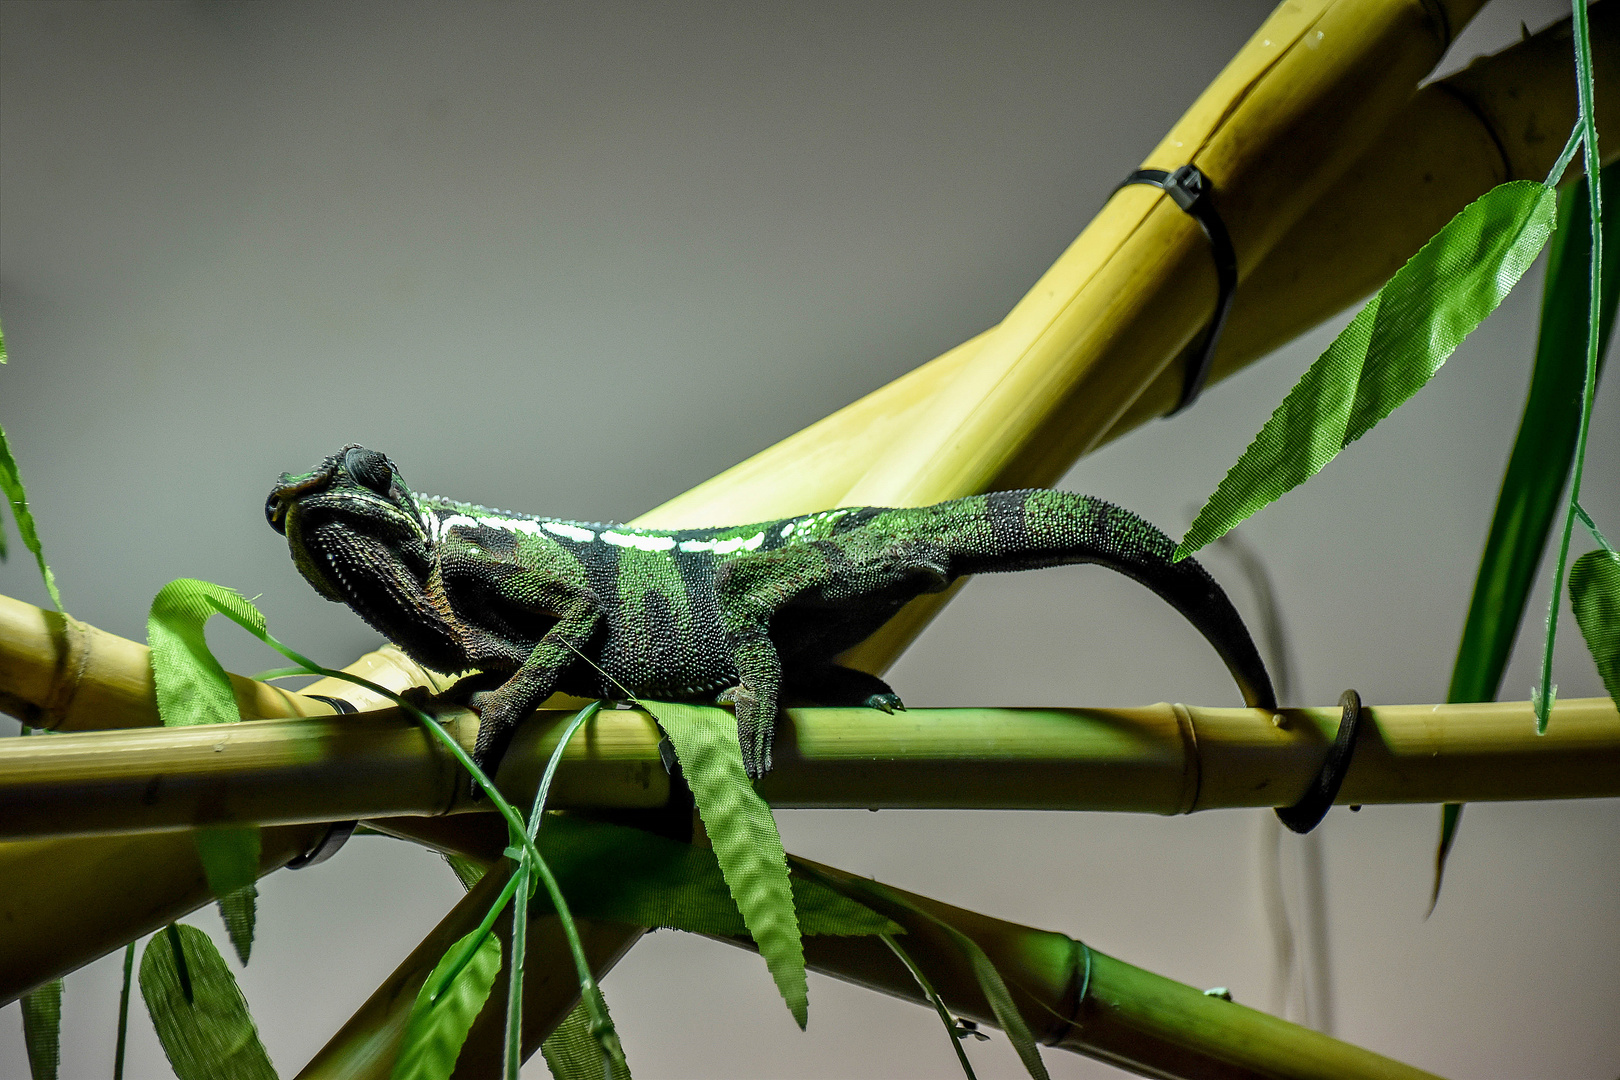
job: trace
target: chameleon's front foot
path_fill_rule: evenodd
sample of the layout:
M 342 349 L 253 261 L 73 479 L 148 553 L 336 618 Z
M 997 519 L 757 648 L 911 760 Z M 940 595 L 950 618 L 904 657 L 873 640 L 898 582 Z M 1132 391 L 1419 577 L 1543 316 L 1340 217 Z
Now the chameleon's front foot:
M 735 711 L 739 744 L 746 774 L 752 780 L 757 780 L 771 769 L 771 745 L 774 732 L 774 714 L 767 720 L 763 719 L 759 694 L 743 685 L 738 685 L 722 692 L 715 699 L 718 704 L 734 706 Z
M 501 762 L 509 746 L 517 721 L 490 692 L 473 694 L 466 706 L 479 717 L 479 728 L 471 758 L 480 770 L 492 783 Z M 475 802 L 486 798 L 482 787 L 476 777 L 469 777 L 471 796 Z
M 871 694 L 862 704 L 866 707 L 877 709 L 889 714 L 906 711 L 906 708 L 899 696 L 892 692 Z

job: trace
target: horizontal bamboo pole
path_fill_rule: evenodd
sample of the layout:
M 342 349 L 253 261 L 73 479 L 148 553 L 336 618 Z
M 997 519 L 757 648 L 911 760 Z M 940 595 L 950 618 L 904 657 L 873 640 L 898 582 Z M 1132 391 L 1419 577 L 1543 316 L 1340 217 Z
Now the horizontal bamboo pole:
M 210 899 L 190 830 L 119 835 L 81 835 L 0 843 L 0 1002 L 62 975 L 189 912 Z M 0 709 L 33 726 L 73 731 L 158 725 L 147 646 L 31 605 L 0 595 Z M 243 717 L 318 716 L 332 713 L 330 704 L 232 674 L 237 705 Z M 443 678 L 421 669 L 392 646 L 384 646 L 346 669 L 398 691 L 413 685 L 443 686 Z M 268 873 L 310 848 L 323 833 L 319 823 L 267 829 L 261 835 L 261 873 Z M 348 700 L 358 708 L 375 708 L 383 699 L 346 682 L 325 679 L 307 689 Z M 38 744 L 72 735 L 52 735 L 28 740 L 5 740 L 6 745 Z M 144 783 L 162 785 L 161 777 L 150 773 Z
M 70 840 L 25 840 L 0 845 L 0 1005 L 8 1002 L 190 912 L 212 899 L 191 830 L 160 833 L 83 837 Z M 320 825 L 300 825 L 265 829 L 261 833 L 260 875 L 271 872 L 314 845 L 324 831 Z
M 1280 711 L 1159 705 L 1136 708 L 917 709 L 890 715 L 870 709 L 793 709 L 779 729 L 775 767 L 757 788 L 777 808 L 857 807 L 1094 810 L 1178 814 L 1218 808 L 1287 806 L 1297 801 L 1320 766 L 1340 718 L 1337 707 Z M 67 836 L 232 823 L 280 824 L 400 815 L 435 815 L 486 808 L 467 800 L 467 782 L 446 752 L 395 710 L 351 716 L 52 736 L 0 744 L 0 838 Z M 1339 795 L 1341 804 L 1419 803 L 1620 796 L 1620 718 L 1610 698 L 1560 701 L 1548 735 L 1536 736 L 1529 703 L 1375 706 L 1365 710 L 1366 727 Z M 669 794 L 653 719 L 636 709 L 600 713 L 566 750 L 550 799 L 558 807 L 605 809 L 664 806 Z M 524 722 L 496 780 L 511 799 L 526 805 L 569 713 L 547 710 Z M 463 744 L 476 732 L 469 713 L 447 721 Z

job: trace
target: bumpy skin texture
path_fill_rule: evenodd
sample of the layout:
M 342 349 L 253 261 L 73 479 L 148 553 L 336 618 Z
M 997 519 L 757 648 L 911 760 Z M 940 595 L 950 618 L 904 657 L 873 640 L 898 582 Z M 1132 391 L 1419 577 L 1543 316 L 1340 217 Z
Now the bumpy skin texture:
M 835 665 L 832 658 L 870 635 L 908 601 L 969 574 L 1032 569 L 1071 563 L 1099 563 L 1143 583 L 1182 613 L 1215 647 L 1252 707 L 1275 705 L 1270 679 L 1239 616 L 1214 580 L 1193 559 L 1171 564 L 1172 541 L 1144 519 L 1100 499 L 1043 489 L 989 493 L 919 508 L 845 508 L 749 525 L 670 531 L 532 517 L 410 492 L 386 456 L 352 444 L 304 475 L 282 475 L 266 503 L 267 518 L 287 537 L 297 569 L 327 598 L 345 603 L 420 663 L 445 673 L 477 668 L 491 687 L 470 699 L 482 718 L 474 757 L 487 771 L 497 763 L 516 723 L 557 690 L 583 696 L 727 701 L 734 704 L 744 763 L 754 778 L 770 769 L 773 727 L 784 695 L 822 704 L 898 708 L 899 700 L 880 678 Z

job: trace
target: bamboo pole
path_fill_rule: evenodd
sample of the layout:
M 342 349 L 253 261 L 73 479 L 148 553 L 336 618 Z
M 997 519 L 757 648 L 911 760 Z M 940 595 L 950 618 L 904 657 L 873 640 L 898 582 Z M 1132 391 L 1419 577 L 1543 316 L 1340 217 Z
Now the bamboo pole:
M 412 1006 L 427 976 L 455 942 L 478 926 L 506 879 L 502 872 L 488 873 L 423 940 L 297 1075 L 297 1080 L 388 1080 Z M 529 918 L 524 983 L 524 1057 L 529 1056 L 579 1000 L 579 988 L 570 965 L 553 962 L 568 953 L 559 922 L 554 915 Z M 501 1034 L 504 1029 L 508 969 L 505 965 L 472 1027 L 453 1075 L 459 1079 L 499 1076 Z M 593 969 L 605 974 L 644 932 L 642 928 L 576 918 L 582 944 Z M 510 943 L 511 907 L 495 925 L 506 956 Z M 492 860 L 482 851 L 471 856 L 488 866 Z M 497 828 L 502 845 L 505 828 Z
M 1577 116 L 1570 21 L 1566 19 L 1415 94 L 1374 143 L 1301 218 L 1240 284 L 1213 364 L 1211 382 L 1227 377 L 1376 290 L 1459 210 L 1497 184 L 1511 180 L 1544 180 Z M 1599 3 L 1589 9 L 1596 82 L 1603 87 L 1620 86 L 1620 3 Z M 1169 411 L 1178 399 L 1181 364 L 1172 364 L 1147 388 L 1101 439 L 1108 442 Z M 1598 124 L 1603 131 L 1620 127 L 1620 98 L 1611 93 L 1598 97 Z M 1620 147 L 1611 142 L 1604 150 L 1605 165 L 1620 157 Z
M 0 1005 L 8 1002 L 190 912 L 215 897 L 209 890 L 191 829 L 160 833 L 100 836 L 71 840 L 28 840 L 0 845 Z M 276 870 L 311 847 L 324 832 L 319 825 L 302 825 L 266 829 L 261 832 L 260 875 Z
M 775 769 L 756 786 L 769 804 L 780 809 L 837 807 L 1092 810 L 1178 814 L 1218 808 L 1288 806 L 1299 799 L 1319 768 L 1339 722 L 1339 708 L 1253 710 L 1162 704 L 1138 708 L 917 709 L 894 714 L 856 708 L 791 709 L 779 729 Z M 387 711 L 340 718 L 310 718 L 169 729 L 69 734 L 0 744 L 0 839 L 82 835 L 220 824 L 283 824 L 398 815 L 436 815 L 488 808 L 466 800 L 466 784 L 452 758 L 404 716 Z M 1547 736 L 1537 736 L 1528 702 L 1375 706 L 1364 711 L 1365 728 L 1337 801 L 1343 804 L 1424 803 L 1620 796 L 1620 716 L 1610 698 L 1562 700 Z M 578 809 L 648 809 L 666 805 L 671 788 L 659 759 L 657 726 L 638 709 L 602 712 L 566 750 L 549 802 Z M 527 804 L 570 712 L 535 713 L 521 728 L 495 780 L 514 803 Z M 463 743 L 477 730 L 469 713 L 449 722 Z
M 877 392 L 892 406 L 881 413 L 897 433 L 852 481 L 834 485 L 807 469 L 781 475 L 768 466 L 800 460 L 774 449 L 638 519 L 642 524 L 687 525 L 750 518 L 744 511 L 793 502 L 801 490 L 812 497 L 800 509 L 820 509 L 829 490 L 844 485 L 844 504 L 925 502 L 998 486 L 1051 482 L 1200 330 L 1214 304 L 1213 271 L 1198 227 L 1150 188 L 1122 190 L 998 327 L 951 353 L 949 379 L 901 380 Z M 1369 0 L 1281 5 L 1148 158 L 1146 166 L 1172 168 L 1192 160 L 1214 179 L 1245 277 L 1348 165 L 1369 147 L 1480 4 L 1474 0 L 1430 5 Z M 794 494 L 758 490 L 763 479 Z M 803 440 L 799 452 L 822 442 Z
M 907 928 L 900 941 L 954 1013 L 991 1027 L 998 1026 L 968 961 L 935 920 L 951 926 L 977 943 L 1002 975 L 1025 1022 L 1041 1043 L 1097 1058 L 1145 1075 L 1190 1078 L 1272 1078 L 1276 1080 L 1417 1080 L 1433 1075 L 1251 1008 L 1213 996 L 1093 950 L 1068 936 L 999 920 L 886 886 L 879 893 L 865 879 L 811 863 L 820 873 L 845 882 L 853 895 Z M 912 976 L 876 938 L 806 937 L 806 964 L 813 970 L 927 1006 Z M 882 892 L 898 898 L 901 903 L 885 902 Z M 751 942 L 722 939 L 751 948 Z
M 1432 1075 L 1276 1017 L 1218 998 L 1098 952 L 1065 935 L 999 920 L 790 856 L 790 863 L 843 884 L 850 894 L 904 926 L 903 946 L 924 971 L 954 1013 L 990 1027 L 999 1026 L 968 960 L 938 924 L 942 921 L 977 942 L 1006 982 L 1022 1017 L 1040 1042 L 1149 1075 L 1200 1078 L 1268 1077 L 1278 1080 L 1418 1080 Z M 369 1041 L 337 1035 L 297 1080 L 381 1080 L 391 1059 L 380 1033 L 396 1041 L 415 990 L 442 953 L 423 947 L 397 970 L 363 1009 Z M 929 1007 L 912 976 L 876 937 L 807 936 L 804 940 L 807 967 L 823 974 Z M 382 823 L 387 831 L 489 865 L 506 845 L 504 828 L 486 813 L 465 829 L 447 832 L 430 819 L 403 819 Z M 543 998 L 531 1011 L 525 989 L 525 1047 L 532 1028 L 547 1030 L 573 1002 Z M 493 1060 L 478 1066 L 458 1061 L 457 1078 L 494 1077 Z M 339 1053 L 360 1057 L 365 1046 L 366 1067 L 347 1072 L 331 1067 Z M 452 933 L 465 933 L 480 909 L 460 914 Z M 717 938 L 730 944 L 753 949 L 749 938 Z M 549 920 L 530 919 L 531 936 Z M 485 1024 L 493 1010 L 488 1006 L 477 1022 Z M 613 924 L 592 923 L 593 935 Z M 622 927 L 630 941 L 641 929 Z M 447 945 L 455 936 L 434 931 Z
M 148 647 L 68 617 L 9 597 L 0 596 L 0 709 L 33 727 L 69 731 L 159 724 Z M 243 719 L 332 714 L 331 705 L 232 673 L 231 683 Z
M 59 977 L 211 900 L 190 830 L 110 836 L 76 836 L 0 843 L 0 1001 L 10 1000 L 38 984 Z M 0 709 L 33 725 L 74 731 L 158 725 L 147 646 L 7 597 L 0 597 Z M 330 704 L 232 674 L 237 705 L 245 717 L 318 716 L 332 713 Z M 444 678 L 423 670 L 390 645 L 351 664 L 348 669 L 397 691 L 413 685 L 443 686 Z M 271 872 L 310 848 L 324 831 L 317 823 L 267 829 L 261 835 L 261 874 Z M 350 701 L 358 708 L 375 708 L 383 699 L 346 682 L 325 679 L 307 689 Z M 6 745 L 39 744 L 74 735 L 53 735 L 46 738 L 5 741 Z

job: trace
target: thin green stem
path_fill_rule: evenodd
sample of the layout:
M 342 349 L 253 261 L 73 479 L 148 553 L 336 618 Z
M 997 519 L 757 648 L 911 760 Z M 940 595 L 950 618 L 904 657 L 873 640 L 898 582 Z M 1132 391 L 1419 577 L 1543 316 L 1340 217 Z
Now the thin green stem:
M 1537 732 L 1545 733 L 1556 691 L 1552 683 L 1552 668 L 1558 613 L 1582 479 L 1597 373 L 1601 312 L 1601 168 L 1595 119 L 1594 82 L 1586 0 L 1572 0 L 1582 151 L 1586 167 L 1590 213 L 1591 252 L 1589 293 L 1588 336 L 1581 414 L 1570 484 L 1569 503 L 1563 526 L 1549 606 L 1546 637 L 1539 685 L 1534 696 Z
M 515 878 L 518 883 L 517 894 L 523 898 L 514 908 L 510 939 L 509 982 L 506 1021 L 504 1080 L 519 1080 L 522 1061 L 522 1021 L 524 969 L 526 956 L 527 902 L 530 892 L 530 867 L 526 860 L 519 865 Z
M 538 787 L 528 826 L 528 835 L 531 840 L 536 836 L 550 788 L 566 747 L 576 732 L 600 710 L 602 702 L 598 700 L 589 704 L 579 711 L 562 734 L 549 760 Z
M 521 862 L 517 862 L 511 875 L 463 950 L 456 960 L 429 992 L 428 1001 L 434 1004 L 447 987 L 452 984 L 476 953 L 483 942 L 493 931 L 493 925 L 521 884 Z
M 906 967 L 932 1004 L 944 1025 L 965 1075 L 971 1080 L 977 1079 L 957 1031 L 956 1022 L 933 986 L 907 953 L 902 949 L 890 934 L 879 934 L 880 939 Z
M 128 1021 L 136 943 L 132 940 L 126 947 L 123 968 L 123 976 L 118 1019 L 113 1072 L 113 1080 L 122 1080 L 126 1047 Z
M 1597 544 L 1604 550 L 1612 554 L 1615 553 L 1615 549 L 1601 532 L 1586 510 L 1576 501 L 1572 506 L 1577 516 L 1590 533 Z
M 1566 143 L 1565 147 L 1549 173 L 1545 182 L 1546 186 L 1552 187 L 1556 185 L 1566 170 L 1583 141 L 1584 133 L 1582 126 L 1578 120 Z
M 529 862 L 525 859 L 518 872 L 521 882 L 517 894 L 522 898 L 514 911 L 511 937 L 509 987 L 505 1037 L 505 1080 L 518 1080 L 522 1063 L 522 1004 L 528 901 L 533 891 Z M 529 816 L 527 832 L 528 839 L 532 842 L 537 835 L 549 789 L 566 747 L 573 736 L 600 708 L 600 701 L 589 704 L 579 711 L 562 734 L 547 764 Z M 612 1060 L 605 1045 L 602 1052 L 610 1070 Z

